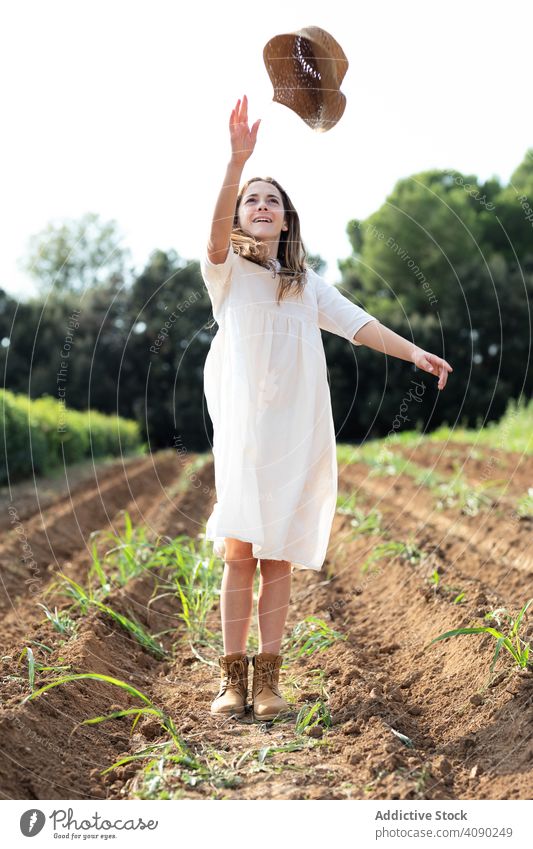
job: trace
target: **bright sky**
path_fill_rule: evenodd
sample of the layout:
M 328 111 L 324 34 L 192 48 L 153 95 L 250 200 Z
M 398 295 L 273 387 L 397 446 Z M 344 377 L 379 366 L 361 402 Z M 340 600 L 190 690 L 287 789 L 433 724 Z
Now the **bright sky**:
M 351 253 L 345 230 L 349 218 L 364 218 L 382 204 L 398 179 L 429 168 L 450 168 L 507 181 L 533 142 L 530 107 L 532 7 L 530 0 L 411 1 L 273 0 L 266 2 L 136 2 L 121 0 L 28 0 L 3 6 L 0 15 L 0 54 L 2 134 L 0 174 L 0 287 L 24 297 L 35 291 L 34 283 L 17 268 L 30 236 L 52 221 L 79 217 L 90 210 L 116 220 L 139 271 L 154 248 L 175 249 L 185 259 L 198 259 L 204 248 L 212 212 L 230 152 L 228 123 L 231 110 L 242 93 L 248 94 L 250 123 L 262 117 L 255 153 L 244 168 L 243 180 L 254 175 L 272 175 L 286 188 L 299 213 L 305 247 L 327 259 L 326 280 L 338 282 L 337 260 Z M 342 120 L 326 134 L 314 133 L 294 112 L 272 101 L 272 88 L 262 57 L 263 46 L 274 35 L 311 25 L 323 27 L 338 40 L 351 63 L 341 88 L 348 101 Z

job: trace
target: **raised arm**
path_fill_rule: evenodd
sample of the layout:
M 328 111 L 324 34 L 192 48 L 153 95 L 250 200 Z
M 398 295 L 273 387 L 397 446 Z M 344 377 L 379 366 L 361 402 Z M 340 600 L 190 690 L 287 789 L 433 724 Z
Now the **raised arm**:
M 232 110 L 229 123 L 232 153 L 215 207 L 207 249 L 207 254 L 210 261 L 215 264 L 222 264 L 227 256 L 240 181 L 244 165 L 253 152 L 255 146 L 260 119 L 255 122 L 250 131 L 248 127 L 247 104 L 247 98 L 244 94 L 242 102 L 238 100 L 235 108 Z
M 414 363 L 417 368 L 438 376 L 438 387 L 441 391 L 446 385 L 448 374 L 453 371 L 452 366 L 443 359 L 420 348 L 412 342 L 397 334 L 376 320 L 366 324 L 355 334 L 354 338 L 359 343 L 386 354 Z

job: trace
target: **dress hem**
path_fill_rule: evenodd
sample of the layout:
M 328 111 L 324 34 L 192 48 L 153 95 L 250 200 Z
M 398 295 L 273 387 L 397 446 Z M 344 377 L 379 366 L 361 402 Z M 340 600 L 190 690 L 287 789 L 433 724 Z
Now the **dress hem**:
M 299 561 L 291 560 L 290 558 L 276 557 L 268 557 L 257 555 L 252 555 L 257 557 L 260 560 L 277 560 L 290 562 L 293 569 L 318 571 L 322 570 L 322 566 L 315 566 L 306 564 Z M 243 542 L 247 542 L 252 544 L 252 546 L 257 545 L 261 546 L 261 544 L 252 540 L 244 540 L 236 535 L 232 532 L 219 532 L 214 536 L 205 534 L 205 539 L 213 542 L 215 547 L 217 537 L 218 538 L 224 538 L 226 537 L 236 539 Z M 221 557 L 219 558 L 224 559 L 224 555 L 220 554 L 214 550 L 215 555 Z

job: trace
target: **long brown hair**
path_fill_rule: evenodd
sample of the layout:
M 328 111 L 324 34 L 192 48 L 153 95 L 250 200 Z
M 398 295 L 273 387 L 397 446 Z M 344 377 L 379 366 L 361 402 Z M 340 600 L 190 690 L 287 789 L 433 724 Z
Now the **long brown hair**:
M 277 181 L 270 177 L 251 177 L 241 188 L 238 194 L 230 238 L 233 246 L 240 256 L 250 261 L 270 269 L 276 274 L 276 266 L 274 260 L 268 256 L 268 245 L 242 230 L 239 223 L 239 210 L 243 195 L 250 184 L 256 181 L 271 183 L 278 189 L 282 197 L 285 216 L 289 230 L 282 230 L 279 239 L 277 258 L 281 266 L 279 273 L 280 279 L 277 295 L 277 304 L 292 291 L 300 295 L 305 287 L 307 263 L 307 253 L 301 237 L 299 216 L 287 193 Z

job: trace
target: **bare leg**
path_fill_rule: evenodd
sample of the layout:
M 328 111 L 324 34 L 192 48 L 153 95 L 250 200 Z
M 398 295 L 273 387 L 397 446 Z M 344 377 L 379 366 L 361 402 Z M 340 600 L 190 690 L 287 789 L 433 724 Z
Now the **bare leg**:
M 266 653 L 279 654 L 280 647 L 288 611 L 291 585 L 291 561 L 261 560 L 260 565 L 260 578 L 258 604 L 259 653 Z
M 226 554 L 221 590 L 220 606 L 224 648 L 224 654 L 246 653 L 246 644 L 251 621 L 253 605 L 253 581 L 257 565 L 257 558 L 252 557 L 252 544 L 231 538 L 225 538 Z

